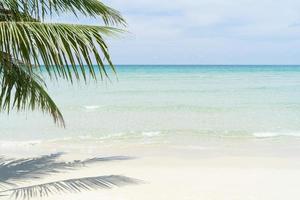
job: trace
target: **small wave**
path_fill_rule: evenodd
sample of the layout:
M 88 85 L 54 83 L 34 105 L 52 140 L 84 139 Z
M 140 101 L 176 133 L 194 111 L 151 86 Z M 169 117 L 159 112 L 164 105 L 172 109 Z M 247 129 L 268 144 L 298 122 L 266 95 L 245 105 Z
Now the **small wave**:
M 153 137 L 157 136 L 161 134 L 161 132 L 157 131 L 149 131 L 147 132 L 142 132 L 142 135 L 148 137 Z
M 95 110 L 101 107 L 97 105 L 87 105 L 83 107 L 87 110 Z
M 281 137 L 285 136 L 296 137 L 300 137 L 300 132 L 255 132 L 257 133 L 253 133 L 253 136 L 257 138 L 268 138 Z
M 23 141 L 11 141 L 7 140 L 6 142 L 5 140 L 3 141 L 4 140 L 0 141 L 0 148 L 8 149 L 13 148 L 27 147 L 37 145 L 42 143 L 42 141 L 40 140 Z
M 119 133 L 110 134 L 97 137 L 98 140 L 113 139 L 120 139 L 126 136 L 127 135 L 126 132 L 117 132 Z

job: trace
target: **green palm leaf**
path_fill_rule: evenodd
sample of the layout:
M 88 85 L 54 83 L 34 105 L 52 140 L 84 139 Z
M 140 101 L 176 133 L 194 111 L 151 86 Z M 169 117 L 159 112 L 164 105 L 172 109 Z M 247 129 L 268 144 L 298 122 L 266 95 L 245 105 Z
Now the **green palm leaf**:
M 123 31 L 119 29 L 107 26 L 101 26 L 42 23 L 46 16 L 58 15 L 65 12 L 72 13 L 76 16 L 82 14 L 86 16 L 101 17 L 106 25 L 126 25 L 125 21 L 122 17 L 119 12 L 105 5 L 101 2 L 97 0 L 0 0 L 0 83 L 2 87 L 0 99 L 0 110 L 9 110 L 15 108 L 18 110 L 23 110 L 27 108 L 34 109 L 38 108 L 43 111 L 51 114 L 55 122 L 63 125 L 65 124 L 61 113 L 56 105 L 47 93 L 45 89 L 46 85 L 39 75 L 43 71 L 52 78 L 61 77 L 70 81 L 82 79 L 87 80 L 87 73 L 92 79 L 97 79 L 97 70 L 101 78 L 108 77 L 106 63 L 115 72 L 106 43 L 102 36 L 111 36 Z M 99 71 L 95 68 L 94 64 L 97 64 Z
M 58 14 L 68 12 L 75 14 L 75 15 L 82 14 L 86 16 L 91 16 L 93 17 L 98 16 L 102 17 L 105 24 L 109 25 L 116 25 L 121 24 L 125 25 L 126 23 L 124 19 L 119 12 L 114 9 L 107 6 L 98 0 L 26 0 L 28 1 L 20 0 L 0 0 L 0 5 L 6 10 L 10 10 L 13 14 L 10 19 L 20 19 L 19 17 L 21 13 L 39 20 L 44 20 L 45 16 L 51 16 L 54 14 L 60 15 Z M 22 19 L 26 20 L 26 17 Z
M 86 70 L 89 71 L 93 78 L 96 78 L 95 69 L 91 60 L 92 56 L 95 60 L 99 69 L 100 73 L 107 75 L 104 62 L 104 58 L 113 70 L 114 69 L 108 50 L 108 48 L 103 38 L 103 35 L 111 36 L 122 31 L 119 29 L 108 27 L 82 25 L 56 24 L 33 22 L 0 22 L 0 51 L 5 52 L 10 52 L 14 59 L 19 60 L 31 69 L 34 67 L 45 67 L 50 76 L 54 75 L 69 79 L 72 81 L 72 75 L 71 70 L 75 74 L 76 78 L 79 78 L 79 73 L 82 73 L 84 79 L 86 79 Z M 78 72 L 77 64 L 80 66 L 80 72 Z
M 0 102 L 0 109 L 9 111 L 14 108 L 18 110 L 30 109 L 34 110 L 37 108 L 41 109 L 44 112 L 50 113 L 53 118 L 55 123 L 65 126 L 65 123 L 61 113 L 58 108 L 54 102 L 44 89 L 45 85 L 42 79 L 38 75 L 33 72 L 29 72 L 28 69 L 21 65 L 13 65 L 10 67 L 0 67 L 0 79 L 2 79 L 1 85 Z

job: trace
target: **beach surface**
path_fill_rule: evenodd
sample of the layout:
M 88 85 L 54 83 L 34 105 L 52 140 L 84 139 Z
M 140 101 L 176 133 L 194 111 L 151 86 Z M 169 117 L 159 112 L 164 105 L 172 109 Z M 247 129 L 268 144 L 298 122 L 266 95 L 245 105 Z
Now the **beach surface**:
M 227 138 L 203 139 L 196 147 L 178 143 L 170 145 L 153 144 L 127 144 L 121 143 L 101 144 L 91 141 L 78 145 L 52 142 L 48 143 L 31 144 L 21 150 L 16 151 L 10 156 L 15 157 L 25 154 L 33 156 L 48 155 L 59 149 L 67 152 L 59 159 L 64 161 L 83 160 L 89 158 L 113 158 L 105 161 L 85 166 L 69 171 L 64 171 L 50 175 L 44 176 L 37 180 L 24 181 L 24 186 L 68 179 L 97 176 L 122 175 L 140 180 L 138 184 L 124 186 L 111 189 L 101 189 L 93 191 L 84 191 L 79 193 L 59 194 L 41 199 L 87 199 L 122 200 L 157 199 L 161 200 L 170 199 L 176 200 L 191 199 L 225 200 L 229 199 L 244 200 L 266 200 L 297 199 L 300 195 L 299 187 L 300 181 L 300 160 L 298 156 L 300 152 L 300 140 L 287 138 L 283 139 L 255 139 L 243 140 Z M 118 157 L 122 159 L 113 159 Z

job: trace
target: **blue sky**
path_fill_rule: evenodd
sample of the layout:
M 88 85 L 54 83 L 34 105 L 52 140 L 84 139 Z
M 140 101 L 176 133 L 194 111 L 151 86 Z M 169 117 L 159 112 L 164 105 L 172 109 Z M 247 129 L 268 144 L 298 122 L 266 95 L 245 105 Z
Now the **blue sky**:
M 300 64 L 300 0 L 104 0 L 105 3 L 121 11 L 128 22 L 128 33 L 117 39 L 109 39 L 110 50 L 114 62 L 118 64 Z M 92 21 L 86 20 L 79 21 L 86 23 Z M 69 21 L 74 22 L 73 17 Z

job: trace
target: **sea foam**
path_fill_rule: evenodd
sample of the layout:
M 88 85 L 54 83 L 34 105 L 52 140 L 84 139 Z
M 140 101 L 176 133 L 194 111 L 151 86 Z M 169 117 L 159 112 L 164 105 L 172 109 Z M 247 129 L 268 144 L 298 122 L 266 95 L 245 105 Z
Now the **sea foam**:
M 267 138 L 282 137 L 286 136 L 289 137 L 300 137 L 300 132 L 255 132 L 257 133 L 253 133 L 253 136 L 257 138 Z
M 37 145 L 42 143 L 42 141 L 40 140 L 21 141 L 15 141 L 5 140 L 1 140 L 0 143 L 0 148 L 6 149 L 17 148 L 27 147 Z
M 157 131 L 146 131 L 141 133 L 143 134 L 141 135 L 148 137 L 152 137 L 157 136 L 161 134 L 161 132 Z
M 97 105 L 87 105 L 83 107 L 87 110 L 95 110 L 101 107 Z

